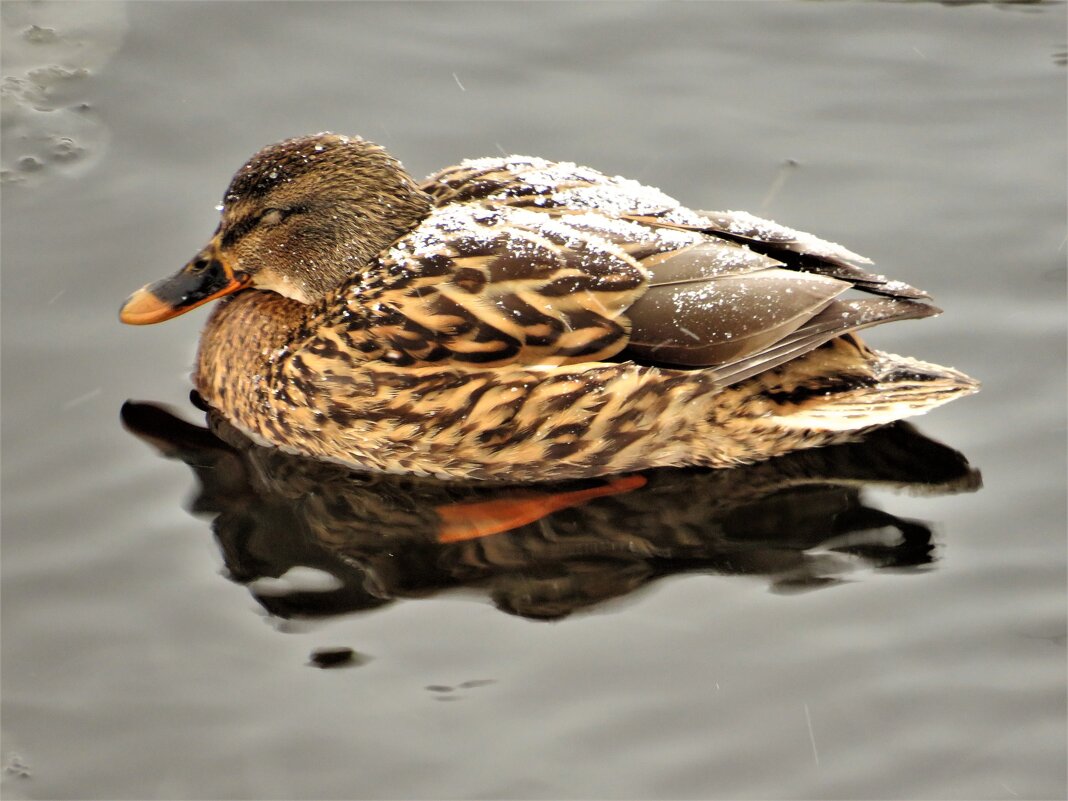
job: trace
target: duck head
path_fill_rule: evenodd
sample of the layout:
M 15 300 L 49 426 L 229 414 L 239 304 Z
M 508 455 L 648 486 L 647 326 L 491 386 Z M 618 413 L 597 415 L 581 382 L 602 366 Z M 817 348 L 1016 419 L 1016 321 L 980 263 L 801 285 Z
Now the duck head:
M 313 303 L 364 267 L 387 246 L 414 227 L 430 211 L 430 199 L 383 148 L 360 138 L 325 133 L 282 141 L 258 152 L 235 174 L 223 199 L 220 224 L 210 242 L 175 275 L 144 286 L 124 301 L 119 320 L 129 324 L 150 324 L 169 319 L 214 299 L 248 288 L 272 291 L 305 304 Z

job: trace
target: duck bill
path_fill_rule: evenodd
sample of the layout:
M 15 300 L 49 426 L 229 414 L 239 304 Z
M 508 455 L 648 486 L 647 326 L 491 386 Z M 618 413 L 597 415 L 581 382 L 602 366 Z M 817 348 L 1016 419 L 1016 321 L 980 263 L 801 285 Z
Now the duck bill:
M 237 291 L 249 285 L 250 279 L 247 274 L 233 270 L 230 266 L 208 251 L 200 254 L 174 275 L 147 285 L 134 293 L 123 303 L 119 316 L 123 323 L 134 325 L 147 325 L 171 319 L 212 300 Z

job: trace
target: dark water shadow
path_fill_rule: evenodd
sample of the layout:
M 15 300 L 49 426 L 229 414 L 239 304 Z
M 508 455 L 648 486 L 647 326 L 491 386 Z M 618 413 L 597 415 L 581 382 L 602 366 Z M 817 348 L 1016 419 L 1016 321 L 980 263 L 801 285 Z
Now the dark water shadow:
M 982 479 L 961 454 L 900 423 L 875 431 L 859 442 L 795 453 L 762 463 L 725 470 L 661 469 L 621 477 L 526 486 L 470 484 L 363 473 L 257 446 L 210 411 L 206 428 L 187 423 L 156 404 L 127 402 L 121 412 L 124 427 L 167 457 L 188 463 L 200 483 L 189 511 L 208 514 L 231 580 L 244 585 L 269 613 L 283 618 L 328 616 L 374 609 L 401 598 L 426 598 L 444 590 L 466 587 L 485 593 L 503 611 L 529 618 L 557 619 L 634 591 L 663 576 L 686 572 L 765 577 L 773 591 L 812 589 L 839 583 L 858 568 L 920 572 L 936 561 L 930 525 L 865 505 L 865 487 L 889 487 L 915 494 L 937 495 L 976 491 Z M 332 575 L 327 586 L 280 588 L 277 580 L 300 566 Z

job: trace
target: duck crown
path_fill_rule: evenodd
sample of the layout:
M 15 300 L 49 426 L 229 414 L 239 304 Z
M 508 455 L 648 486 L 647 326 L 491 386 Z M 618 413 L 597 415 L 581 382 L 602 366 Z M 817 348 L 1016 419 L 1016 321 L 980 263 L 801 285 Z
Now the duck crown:
M 287 140 L 265 147 L 238 169 L 224 195 L 217 245 L 237 270 L 250 274 L 253 287 L 272 290 L 304 302 L 314 302 L 366 265 L 386 247 L 418 224 L 430 211 L 430 198 L 420 190 L 399 162 L 378 145 L 358 137 L 321 133 Z

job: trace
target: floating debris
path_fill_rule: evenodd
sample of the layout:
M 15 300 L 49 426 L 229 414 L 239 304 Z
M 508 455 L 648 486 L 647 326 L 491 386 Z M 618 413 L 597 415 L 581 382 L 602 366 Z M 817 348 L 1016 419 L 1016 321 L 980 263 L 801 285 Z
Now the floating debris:
M 309 664 L 322 669 L 326 669 L 346 667 L 353 667 L 365 664 L 370 661 L 369 657 L 358 653 L 349 647 L 321 647 L 311 652 Z

